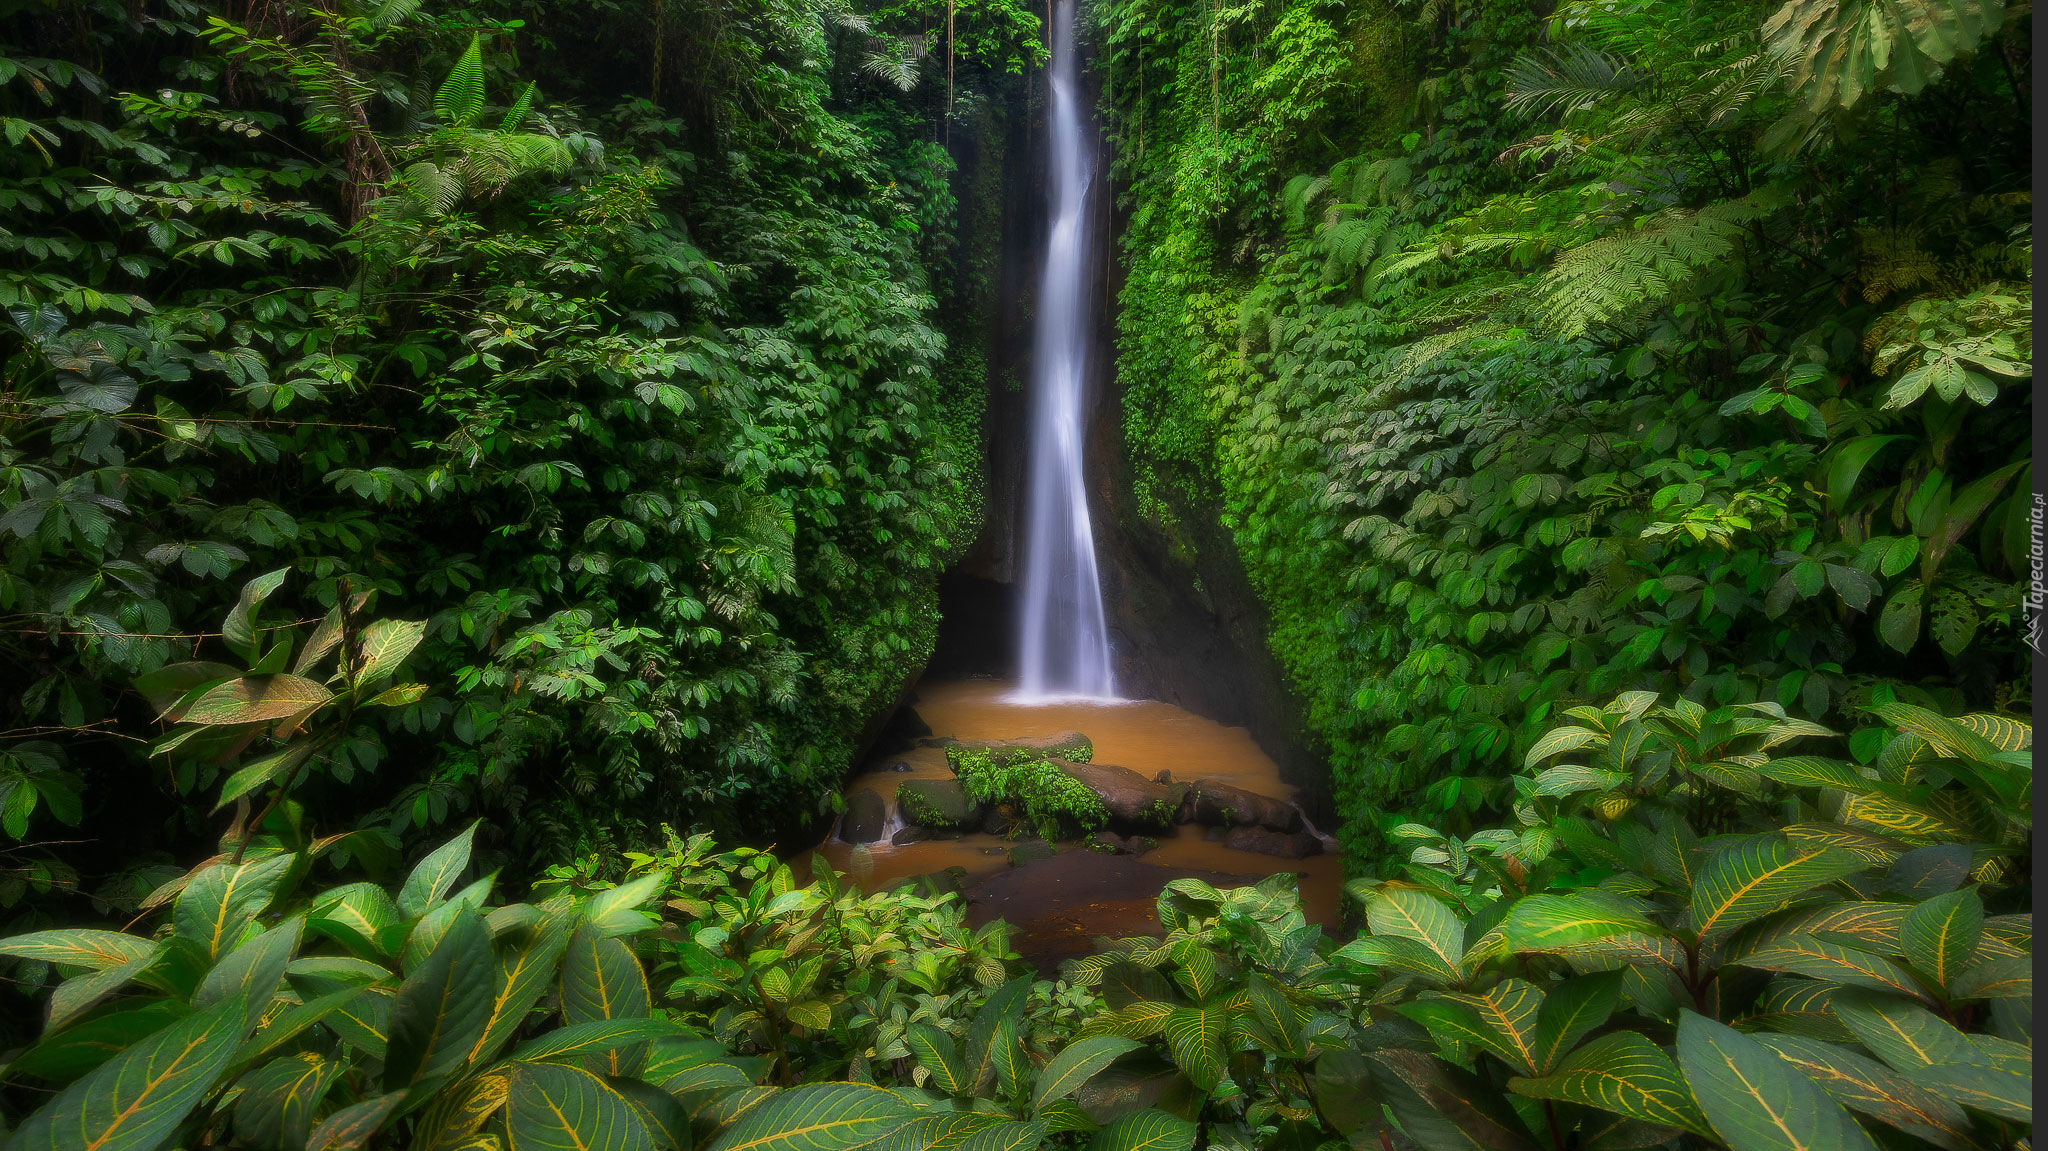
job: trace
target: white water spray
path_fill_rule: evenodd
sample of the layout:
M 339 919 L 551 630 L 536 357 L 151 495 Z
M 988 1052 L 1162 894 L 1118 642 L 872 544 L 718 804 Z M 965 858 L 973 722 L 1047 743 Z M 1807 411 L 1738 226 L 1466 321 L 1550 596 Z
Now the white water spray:
M 1037 311 L 1031 391 L 1019 699 L 1115 698 L 1106 626 L 1083 472 L 1084 407 L 1092 315 L 1089 191 L 1092 180 L 1092 139 L 1083 124 L 1074 38 L 1076 0 L 1058 0 L 1051 40 L 1049 122 L 1051 225 Z

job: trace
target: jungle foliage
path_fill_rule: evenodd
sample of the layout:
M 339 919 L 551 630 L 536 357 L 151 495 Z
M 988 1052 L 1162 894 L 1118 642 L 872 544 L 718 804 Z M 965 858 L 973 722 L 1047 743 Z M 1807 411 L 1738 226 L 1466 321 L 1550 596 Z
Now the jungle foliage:
M 216 798 L 252 829 L 251 805 L 288 789 L 351 854 L 380 867 L 480 816 L 479 851 L 524 866 L 647 841 L 661 822 L 762 837 L 828 811 L 860 731 L 934 642 L 936 570 L 978 530 L 980 268 L 995 237 L 957 230 L 956 172 L 940 138 L 998 123 L 997 97 L 1042 50 L 1028 8 L 822 2 L 256 3 L 9 0 L 0 4 L 0 377 L 0 906 L 127 910 L 221 833 Z M 153 747 L 146 736 L 158 716 L 195 725 Z
M 1563 710 L 1631 689 L 1682 695 L 1705 706 L 1764 701 L 1834 724 L 1887 689 L 1923 708 L 2024 713 L 2032 696 L 2022 611 L 2032 501 L 2030 7 L 1985 0 L 1867 4 L 1836 0 L 1567 0 L 1563 3 L 1110 0 L 1098 18 L 1125 231 L 1118 369 L 1143 512 L 1171 535 L 1196 517 L 1221 517 L 1271 618 L 1271 645 L 1304 700 L 1307 727 L 1330 750 L 1345 842 L 1366 862 L 1413 816 L 1467 827 L 1513 804 L 1502 779 Z
M 869 895 L 816 859 L 808 886 L 772 855 L 668 835 L 662 849 L 553 868 L 525 902 L 495 905 L 493 873 L 471 880 L 473 827 L 421 860 L 395 892 L 368 881 L 315 886 L 333 844 L 307 838 L 286 802 L 261 829 L 153 894 L 154 930 L 51 929 L 0 940 L 35 982 L 50 982 L 43 1035 L 8 1058 L 9 1084 L 42 1089 L 9 1149 L 183 1145 L 322 1151 L 347 1147 L 888 1151 L 1253 1148 L 1553 1151 L 1705 1146 L 1740 1151 L 1902 1148 L 1990 1151 L 2028 1140 L 2031 1128 L 2031 729 L 1995 714 L 1948 717 L 1896 700 L 1876 701 L 1847 740 L 1768 703 L 1714 708 L 1639 692 L 1573 710 L 1529 752 L 1512 824 L 1460 836 L 1409 824 L 1410 859 L 1351 886 L 1366 927 L 1342 946 L 1304 919 L 1290 873 L 1228 892 L 1181 878 L 1158 897 L 1159 936 L 1109 940 L 1049 981 L 1019 971 L 1001 922 L 970 930 L 957 897 L 904 886 Z

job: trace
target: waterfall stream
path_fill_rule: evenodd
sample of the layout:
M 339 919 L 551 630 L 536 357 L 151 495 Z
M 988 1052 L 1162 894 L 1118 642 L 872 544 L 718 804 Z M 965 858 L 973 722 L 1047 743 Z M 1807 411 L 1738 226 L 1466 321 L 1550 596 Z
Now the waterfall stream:
M 1057 0 L 1051 38 L 1049 125 L 1051 224 L 1036 317 L 1030 403 L 1018 700 L 1026 702 L 1066 698 L 1115 699 L 1105 618 L 1083 471 L 1085 401 L 1093 308 L 1089 191 L 1093 175 L 1094 137 L 1084 122 L 1074 39 L 1077 0 Z

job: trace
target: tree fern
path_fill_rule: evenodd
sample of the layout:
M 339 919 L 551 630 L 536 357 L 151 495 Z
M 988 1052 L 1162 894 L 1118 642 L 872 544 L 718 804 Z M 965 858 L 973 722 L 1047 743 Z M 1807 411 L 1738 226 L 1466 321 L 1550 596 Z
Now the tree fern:
M 1551 49 L 1528 52 L 1517 58 L 1507 72 L 1506 106 L 1531 115 L 1550 115 L 1563 118 L 1598 104 L 1619 93 L 1633 93 L 1648 86 L 1652 79 L 1645 73 L 1584 41 L 1575 41 Z
M 1656 213 L 1637 226 L 1609 234 L 1561 252 L 1542 282 L 1536 301 L 1550 328 L 1568 339 L 1600 326 L 1628 325 L 1628 320 L 1670 305 L 1703 273 L 1737 263 L 1748 226 L 1781 206 L 1790 198 L 1774 187 L 1737 200 L 1722 201 L 1697 211 L 1675 208 Z

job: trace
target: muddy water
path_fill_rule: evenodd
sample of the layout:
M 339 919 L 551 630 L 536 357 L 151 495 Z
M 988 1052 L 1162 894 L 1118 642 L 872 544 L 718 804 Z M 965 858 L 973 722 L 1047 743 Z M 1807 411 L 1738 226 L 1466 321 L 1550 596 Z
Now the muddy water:
M 885 840 L 868 846 L 874 872 L 869 887 L 897 878 L 961 867 L 970 875 L 969 909 L 977 922 L 1000 916 L 1017 928 L 1012 946 L 1040 962 L 1086 952 L 1092 936 L 1153 933 L 1152 902 L 1165 881 L 1192 874 L 1214 883 L 1248 883 L 1277 872 L 1297 872 L 1308 917 L 1331 927 L 1337 922 L 1342 866 L 1331 841 L 1324 855 L 1294 861 L 1228 849 L 1205 838 L 1201 826 L 1186 825 L 1158 836 L 1160 847 L 1136 859 L 1103 856 L 1076 845 L 1061 845 L 1062 856 L 1011 868 L 1006 855 L 1013 842 L 977 832 L 956 840 L 894 846 Z M 1164 769 L 1177 781 L 1214 779 L 1276 798 L 1291 799 L 1293 790 L 1245 729 L 1225 727 L 1159 701 L 1075 702 L 1023 705 L 1007 700 L 1012 685 L 993 679 L 919 685 L 916 710 L 936 735 L 970 739 L 1029 738 L 1077 729 L 1092 738 L 1095 762 L 1127 767 L 1149 777 Z M 881 758 L 849 783 L 848 792 L 872 787 L 895 809 L 895 791 L 903 780 L 953 777 L 941 748 L 918 748 Z M 854 871 L 854 847 L 832 838 L 819 849 L 837 870 Z

